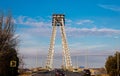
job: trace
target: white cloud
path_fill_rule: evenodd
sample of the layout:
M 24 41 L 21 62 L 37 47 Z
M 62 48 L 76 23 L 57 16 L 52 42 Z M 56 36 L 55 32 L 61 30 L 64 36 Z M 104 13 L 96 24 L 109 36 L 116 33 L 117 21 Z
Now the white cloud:
M 120 13 L 120 6 L 112 5 L 103 5 L 101 4 L 97 6 L 101 7 L 105 9 L 108 9 L 114 11 L 119 11 Z
M 25 33 L 28 33 L 32 35 L 46 36 L 50 36 L 51 34 L 52 28 L 51 24 L 52 25 L 50 18 L 49 19 L 49 20 L 44 21 L 44 19 L 40 17 L 30 18 L 32 17 L 24 16 L 19 16 L 14 19 L 15 24 L 19 25 L 17 26 L 21 26 L 23 27 L 17 30 L 19 30 Z M 71 32 L 69 33 L 74 33 L 74 34 L 71 35 L 73 36 L 79 33 L 80 34 L 83 36 L 84 35 L 92 35 L 90 34 L 95 35 L 102 35 L 102 32 L 104 33 L 103 35 L 118 34 L 116 33 L 120 34 L 119 33 L 118 31 L 120 30 L 105 28 L 100 28 L 102 29 L 96 28 L 76 28 L 75 26 L 71 28 L 71 26 L 70 28 L 71 24 L 69 23 L 73 23 L 73 21 L 69 19 L 66 19 L 67 22 L 66 25 L 70 25 L 66 27 L 68 29 L 66 29 L 68 33 Z M 88 19 L 84 20 L 80 20 L 77 22 L 75 23 L 80 25 L 88 23 L 90 24 L 95 22 L 94 21 Z M 25 25 L 25 27 L 28 26 L 26 27 L 32 26 L 32 28 L 24 28 Z M 75 33 L 73 32 L 77 32 Z M 30 32 L 32 33 L 29 33 Z
M 73 21 L 70 19 L 65 19 L 65 22 L 70 23 Z
M 79 20 L 76 24 L 82 25 L 83 24 L 90 23 L 90 24 L 94 22 L 91 20 L 85 19 L 87 20 Z
M 30 36 L 34 36 L 33 35 L 41 37 L 44 36 L 48 37 L 51 36 L 52 28 L 50 20 L 47 20 L 45 21 L 39 17 L 40 18 L 31 18 L 27 16 L 20 16 L 15 19 L 14 20 L 18 26 L 22 26 L 21 25 L 23 26 L 22 29 L 17 29 L 21 31 L 18 33 L 22 33 L 21 32 L 25 34 L 25 33 Z M 90 35 L 88 36 L 92 35 L 101 36 L 116 35 L 120 35 L 120 30 L 105 28 L 93 28 L 95 27 L 91 28 L 80 28 L 72 27 L 68 26 L 67 28 L 66 26 L 66 33 L 67 31 L 68 35 L 75 36 L 83 36 Z M 87 20 L 82 20 L 78 21 L 77 25 L 78 24 L 93 23 L 93 22 L 94 21 L 90 20 L 85 19 Z M 24 28 L 24 26 L 32 26 L 32 28 Z M 67 20 L 69 23 L 74 21 L 71 21 L 73 20 L 68 19 Z
M 36 56 L 37 52 L 39 55 L 46 55 L 47 53 L 47 52 L 46 48 L 44 48 L 36 46 L 37 47 L 24 47 L 20 48 L 20 49 L 19 53 L 25 56 Z M 46 50 L 46 51 L 45 52 L 45 50 Z M 41 54 L 41 52 L 42 52 L 42 53 Z
M 120 37 L 116 36 L 113 38 L 117 39 Z
M 30 18 L 32 17 L 24 16 L 20 16 L 15 19 L 14 20 L 15 24 L 24 25 L 37 27 L 35 26 L 40 27 L 42 26 L 43 27 L 47 26 L 45 27 L 49 27 L 51 23 L 50 21 L 49 23 L 47 19 L 46 22 L 40 17 Z
M 67 33 L 72 35 L 73 36 L 85 36 L 89 35 L 90 37 L 90 35 L 101 36 L 116 35 L 120 35 L 120 30 L 113 29 L 105 28 L 100 28 L 102 29 L 96 28 L 73 28 L 69 27 L 67 28 L 66 29 Z
M 43 21 L 45 20 L 40 17 L 37 17 L 33 18 L 26 16 L 18 16 L 20 17 L 16 17 L 14 20 L 15 24 L 17 24 L 18 28 L 19 26 L 20 28 L 19 27 L 17 31 L 20 31 L 17 33 L 25 35 L 29 36 L 27 35 L 31 36 L 35 35 L 40 36 L 49 36 L 49 35 L 51 32 L 50 31 L 52 27 L 50 26 L 52 25 L 50 21 L 49 23 L 49 20 Z

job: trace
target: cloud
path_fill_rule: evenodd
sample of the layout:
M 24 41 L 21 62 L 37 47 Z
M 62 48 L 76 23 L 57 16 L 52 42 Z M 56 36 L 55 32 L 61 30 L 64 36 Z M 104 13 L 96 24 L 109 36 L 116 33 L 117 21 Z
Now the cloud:
M 20 48 L 20 49 L 19 53 L 27 57 L 28 56 L 36 56 L 37 52 L 39 55 L 46 55 L 48 53 L 45 53 L 49 50 L 45 51 L 47 49 L 39 46 L 34 47 L 36 46 L 33 47 L 24 47 Z M 42 53 L 41 54 L 41 52 L 42 52 Z
M 42 27 L 40 26 L 44 27 L 46 26 L 49 27 L 51 23 L 52 22 L 48 22 L 49 20 L 44 21 L 44 19 L 40 17 L 30 18 L 32 17 L 24 16 L 18 16 L 18 17 L 14 19 L 15 24 L 22 25 L 32 26 L 37 27 Z
M 65 22 L 70 23 L 73 21 L 70 19 L 65 19 Z
M 113 29 L 105 28 L 100 28 L 102 29 L 96 28 L 77 28 L 73 27 L 75 28 L 71 27 L 73 28 L 69 27 L 67 28 L 66 29 L 67 33 L 73 36 L 79 36 L 77 37 L 82 36 L 92 36 L 90 35 L 99 36 L 107 36 L 116 35 L 120 35 L 120 30 Z
M 26 35 L 33 36 L 33 35 L 41 37 L 46 36 L 44 37 L 49 37 L 51 36 L 52 28 L 50 20 L 43 21 L 45 20 L 39 17 L 40 18 L 31 18 L 27 16 L 20 16 L 15 19 L 14 20 L 17 25 L 18 23 L 18 26 L 22 26 L 22 28 L 18 30 L 20 30 L 19 34 L 20 33 L 24 33 L 25 34 L 26 32 Z M 90 35 L 89 36 L 93 35 L 98 36 L 106 36 L 111 35 L 109 36 L 114 35 L 120 35 L 120 30 L 113 29 L 107 28 L 95 28 L 97 27 L 89 28 L 78 28 L 74 26 L 74 27 L 67 26 L 66 29 L 66 33 L 67 31 L 68 35 L 75 36 L 79 36 L 77 37 L 82 36 L 86 36 Z M 91 20 L 85 19 L 87 20 L 81 20 L 76 23 L 81 25 L 82 24 L 89 23 L 93 23 L 93 21 Z M 68 19 L 67 20 L 69 23 L 74 21 L 71 21 L 73 20 Z M 24 28 L 24 27 L 28 26 L 28 28 Z M 29 26 L 32 26 L 32 28 L 29 28 Z
M 120 37 L 116 36 L 113 38 L 117 39 Z
M 120 6 L 112 5 L 104 5 L 100 4 L 97 6 L 104 8 L 104 9 L 108 9 L 113 11 L 117 11 L 120 12 Z
M 94 22 L 91 20 L 85 19 L 87 20 L 79 20 L 76 24 L 80 25 L 88 23 L 90 23 L 90 24 Z
M 50 26 L 52 25 L 50 21 L 48 20 L 44 21 L 44 19 L 40 17 L 30 18 L 32 17 L 24 16 L 19 16 L 15 18 L 14 19 L 15 24 L 17 24 L 18 28 L 17 32 L 18 30 L 19 32 L 17 33 L 22 34 L 29 35 L 34 36 L 32 35 L 43 36 L 49 36 L 49 35 L 51 32 L 50 31 L 52 27 Z

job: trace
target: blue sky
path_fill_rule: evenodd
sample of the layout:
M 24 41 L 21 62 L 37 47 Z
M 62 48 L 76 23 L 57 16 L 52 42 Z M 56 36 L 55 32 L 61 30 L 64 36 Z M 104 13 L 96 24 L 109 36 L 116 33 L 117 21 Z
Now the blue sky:
M 116 50 L 120 50 L 120 0 L 53 0 L 18 0 L 0 0 L 0 10 L 4 11 L 6 15 L 7 14 L 7 10 L 11 10 L 15 25 L 17 26 L 16 33 L 17 37 L 18 35 L 20 40 L 19 47 L 19 51 L 20 55 L 21 55 L 27 58 L 27 59 L 25 59 L 25 63 L 27 67 L 34 67 L 35 65 L 35 57 L 38 52 L 38 56 L 43 58 L 38 60 L 40 64 L 41 60 L 44 65 L 45 59 L 46 57 L 48 52 L 50 41 L 52 29 L 52 24 L 51 26 L 52 20 L 52 14 L 65 14 L 65 27 L 67 35 L 67 40 L 69 45 L 70 51 L 72 57 L 77 56 L 80 58 L 78 59 L 82 58 L 82 60 L 79 61 L 80 65 L 84 65 L 84 59 L 80 56 L 82 55 L 86 55 L 86 51 L 91 55 L 96 55 L 96 59 L 98 57 L 94 63 L 90 57 L 89 63 L 94 65 L 90 66 L 91 68 L 92 66 L 99 67 L 103 67 L 106 57 L 102 56 L 102 55 L 112 55 Z M 58 28 L 56 41 L 55 50 L 55 56 L 60 55 L 61 55 L 61 40 L 59 28 Z M 75 62 L 73 58 L 73 63 L 75 66 Z M 58 65 L 55 66 L 60 66 L 60 64 Z M 101 56 L 97 56 L 97 55 L 101 55 Z M 101 64 L 100 62 L 99 60 L 101 60 Z M 30 59 L 29 60 L 28 58 L 32 58 Z

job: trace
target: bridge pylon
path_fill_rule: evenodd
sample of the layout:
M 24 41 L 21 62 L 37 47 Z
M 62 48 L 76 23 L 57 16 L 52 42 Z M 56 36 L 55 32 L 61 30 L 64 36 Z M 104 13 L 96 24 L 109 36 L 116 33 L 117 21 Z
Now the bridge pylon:
M 67 41 L 65 30 L 64 25 L 65 27 L 65 15 L 61 14 L 53 14 L 52 19 L 52 33 L 50 45 L 47 58 L 46 67 L 48 69 L 52 69 L 53 67 L 52 68 L 53 64 L 54 51 L 55 41 L 57 29 L 57 27 L 60 27 L 61 36 L 62 40 L 62 47 L 63 57 L 63 61 L 65 65 L 62 65 L 68 70 L 72 68 L 72 65 L 71 58 L 70 54 Z

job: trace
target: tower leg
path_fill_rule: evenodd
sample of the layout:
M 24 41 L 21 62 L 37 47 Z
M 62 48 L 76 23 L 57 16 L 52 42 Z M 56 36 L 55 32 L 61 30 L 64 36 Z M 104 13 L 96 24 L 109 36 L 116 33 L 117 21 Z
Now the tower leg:
M 71 59 L 68 46 L 67 43 L 67 41 L 65 31 L 63 24 L 61 27 L 60 25 L 61 30 L 62 42 L 63 52 L 65 61 L 65 65 L 66 69 L 70 69 L 71 65 L 72 67 Z
M 54 47 L 56 34 L 56 26 L 53 26 L 52 35 L 50 45 L 49 52 L 47 58 L 46 68 L 48 69 L 52 69 L 53 60 L 54 52 Z

